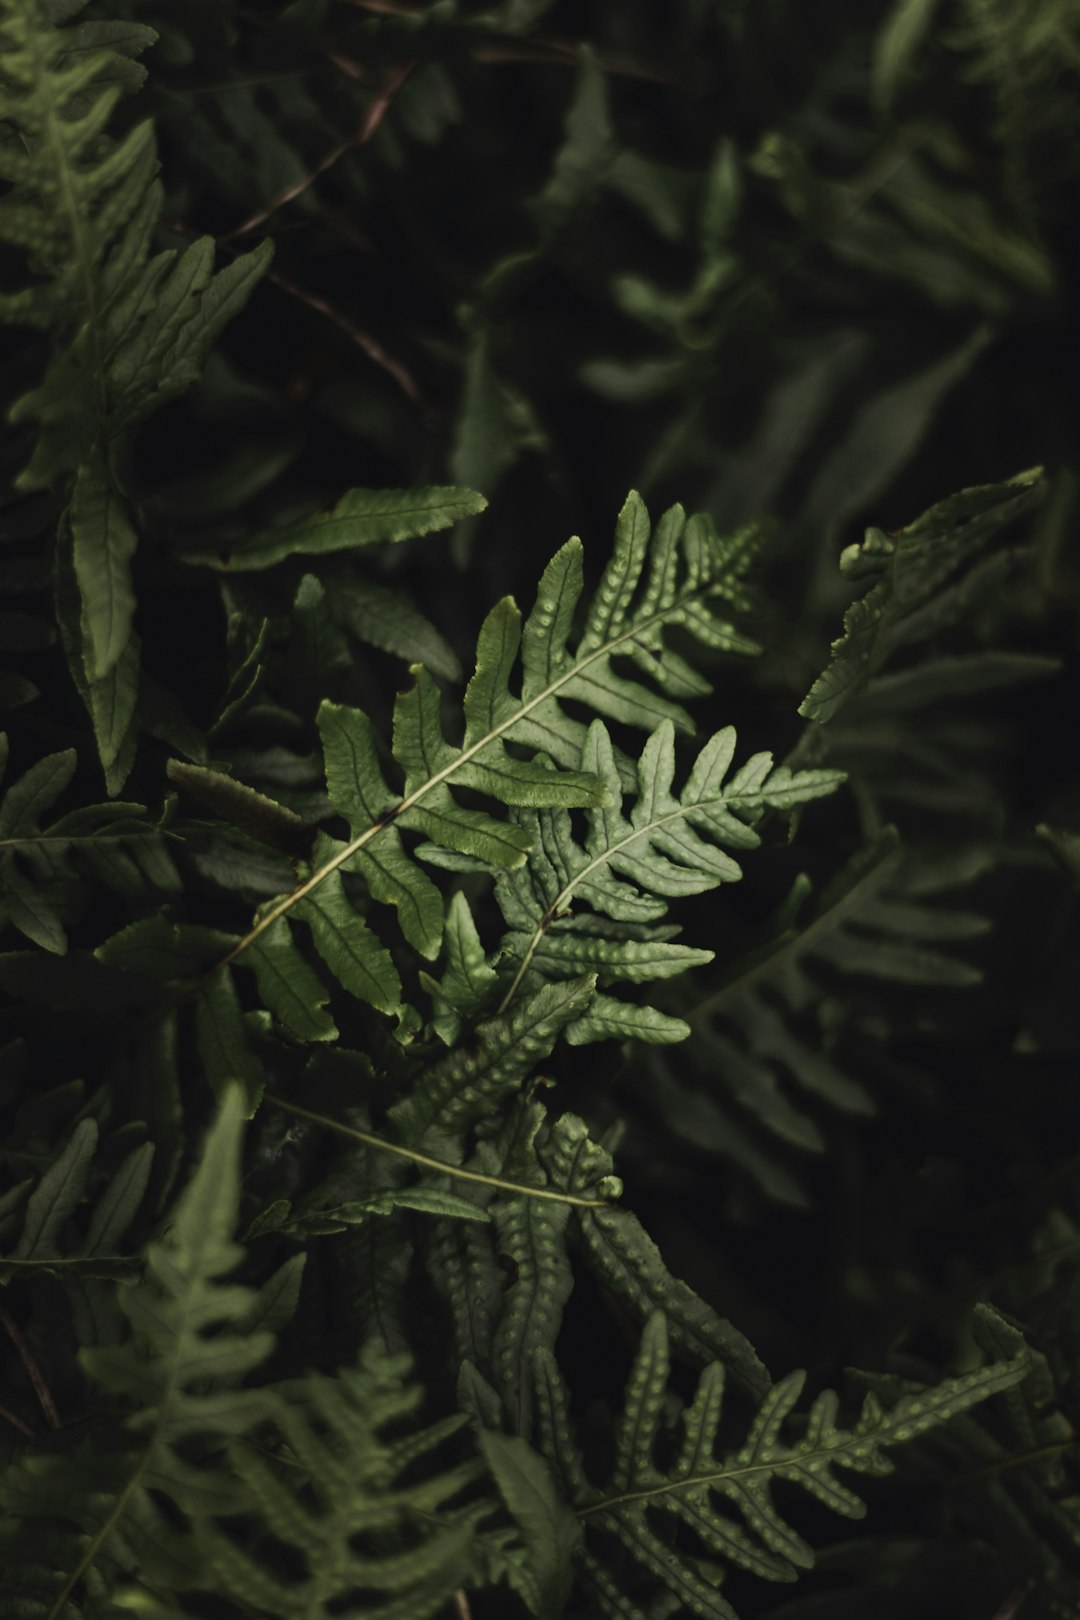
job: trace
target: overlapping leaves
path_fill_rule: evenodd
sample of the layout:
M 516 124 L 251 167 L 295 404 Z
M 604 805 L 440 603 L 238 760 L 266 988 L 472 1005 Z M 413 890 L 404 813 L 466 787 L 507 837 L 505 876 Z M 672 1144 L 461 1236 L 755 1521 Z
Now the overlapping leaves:
M 844 1036 L 873 1030 L 868 1050 L 888 1047 L 886 1031 L 905 1027 L 911 1004 L 902 987 L 931 991 L 971 988 L 981 982 L 981 970 L 970 954 L 991 923 L 975 909 L 956 902 L 956 895 L 991 864 L 986 852 L 973 847 L 965 858 L 934 859 L 904 848 L 895 827 L 885 827 L 815 898 L 805 873 L 796 880 L 764 943 L 734 964 L 714 989 L 688 979 L 671 998 L 671 1012 L 682 1013 L 691 1034 L 677 1068 L 658 1053 L 650 1058 L 645 1100 L 681 1141 L 725 1158 L 770 1198 L 796 1207 L 809 1200 L 793 1154 L 821 1154 L 828 1145 L 831 1114 L 870 1117 L 878 1108 L 867 1060 L 868 1040 L 857 1046 Z
M 36 1449 L 9 1471 L 3 1482 L 4 1507 L 30 1521 L 18 1587 L 28 1612 L 60 1616 L 84 1580 L 101 1585 L 97 1571 L 103 1562 L 113 1580 L 120 1571 L 137 1571 L 150 1588 L 182 1589 L 201 1580 L 192 1559 L 190 1519 L 208 1511 L 224 1515 L 244 1506 L 243 1484 L 213 1457 L 227 1436 L 242 1434 L 267 1413 L 264 1397 L 235 1387 L 270 1351 L 274 1336 L 259 1328 L 256 1291 L 223 1280 L 242 1256 L 231 1235 L 236 1218 L 243 1105 L 238 1087 L 227 1092 L 196 1172 L 175 1209 L 169 1231 L 146 1251 L 146 1275 L 123 1286 L 118 1297 L 131 1332 L 127 1342 L 82 1350 L 84 1371 L 127 1409 L 105 1447 L 92 1435 L 64 1453 Z M 11 1571 L 12 1548 L 3 1549 Z
M 676 506 L 664 514 L 653 533 L 642 501 L 632 494 L 619 517 L 614 550 L 576 637 L 573 622 L 583 594 L 582 544 L 570 540 L 547 567 L 525 625 L 511 597 L 496 605 L 481 628 L 458 741 L 447 736 L 442 693 L 425 668 L 414 667 L 412 685 L 395 703 L 391 762 L 385 763 L 376 730 L 362 710 L 324 701 L 318 715 L 330 803 L 350 826 L 347 841 L 320 832 L 291 892 L 261 906 L 247 935 L 226 934 L 158 918 L 137 922 L 98 948 L 102 961 L 197 991 L 203 1053 L 213 1082 L 242 1074 L 255 1097 L 260 1085 L 233 979 L 233 963 L 254 969 L 261 997 L 279 1025 L 295 1040 L 331 1040 L 336 1034 L 321 979 L 297 945 L 294 927 L 306 924 L 317 955 L 349 994 L 384 1013 L 401 1015 L 402 988 L 394 956 L 369 925 L 357 877 L 373 902 L 394 906 L 406 942 L 428 960 L 441 948 L 444 898 L 406 839 L 418 834 L 438 856 L 501 871 L 524 867 L 538 836 L 522 814 L 500 817 L 476 805 L 477 798 L 529 813 L 615 805 L 621 780 L 619 755 L 595 741 L 583 763 L 580 750 L 590 735 L 584 723 L 562 709 L 566 698 L 634 727 L 662 726 L 657 757 L 670 770 L 673 730 L 692 726 L 680 700 L 707 687 L 666 639 L 673 628 L 713 647 L 746 652 L 754 646 L 731 623 L 727 612 L 746 603 L 741 579 L 754 551 L 750 532 L 721 540 L 705 518 L 689 518 Z M 675 880 L 658 823 L 646 835 L 641 821 L 624 853 L 640 883 L 653 863 L 662 894 L 702 887 L 701 873 L 730 873 L 728 858 L 704 854 L 708 846 L 684 828 L 682 844 L 698 848 L 699 877 Z M 724 742 L 707 747 L 685 808 L 675 806 L 667 820 L 702 825 L 744 844 L 755 839 L 743 821 L 710 797 Z M 735 780 L 749 820 L 768 803 L 793 802 L 834 784 L 836 773 L 809 774 L 800 788 L 783 773 L 751 804 L 750 784 L 769 769 L 759 757 Z M 173 767 L 186 786 L 232 794 L 248 825 L 274 808 L 243 788 L 200 767 Z M 674 946 L 652 954 L 669 969 Z M 514 690 L 520 653 L 520 691 Z
M 887 1411 L 869 1394 L 851 1428 L 838 1424 L 839 1401 L 831 1391 L 819 1395 L 792 1439 L 784 1434 L 806 1379 L 802 1372 L 787 1374 L 761 1401 L 742 1446 L 720 1450 L 718 1432 L 724 1401 L 724 1371 L 718 1363 L 706 1368 L 673 1436 L 666 1432 L 669 1363 L 667 1329 L 662 1313 L 648 1319 L 627 1385 L 624 1410 L 615 1432 L 613 1470 L 602 1489 L 590 1481 L 573 1434 L 565 1386 L 553 1354 L 539 1349 L 532 1356 L 543 1446 L 589 1537 L 613 1535 L 634 1562 L 704 1620 L 736 1620 L 735 1611 L 708 1572 L 711 1559 L 749 1571 L 766 1580 L 786 1581 L 814 1563 L 812 1549 L 787 1520 L 772 1492 L 777 1485 L 796 1485 L 833 1512 L 861 1518 L 866 1506 L 835 1470 L 882 1476 L 892 1470 L 884 1449 L 910 1440 L 998 1392 L 1012 1388 L 1027 1375 L 1030 1357 L 1022 1346 L 1007 1358 L 902 1397 Z M 604 1571 L 603 1553 L 591 1550 L 584 1574 L 602 1611 L 618 1620 L 636 1619 L 644 1611 Z M 689 1548 L 671 1545 L 670 1533 L 690 1531 Z M 670 1467 L 661 1460 L 660 1446 L 677 1445 Z
M 144 120 L 114 142 L 105 133 L 122 90 L 138 87 L 144 75 L 133 60 L 156 38 L 149 27 L 95 22 L 76 29 L 55 27 L 35 0 L 5 0 L 0 10 L 0 118 L 8 134 L 0 149 L 0 173 L 9 186 L 0 206 L 0 240 L 27 262 L 23 285 L 0 295 L 0 321 L 39 328 L 54 339 L 55 349 L 42 381 L 14 404 L 9 419 L 36 424 L 36 446 L 18 482 L 22 489 L 62 488 L 67 505 L 60 524 L 56 563 L 61 629 L 73 677 L 89 712 L 110 791 L 117 792 L 132 765 L 141 644 L 134 630 L 135 592 L 131 568 L 139 534 L 116 466 L 122 444 L 148 415 L 195 381 L 219 332 L 245 301 L 270 260 L 268 244 L 214 274 L 211 238 L 151 256 L 151 243 L 162 205 L 153 128 Z
M 64 919 L 78 908 L 81 890 L 80 866 L 109 888 L 130 895 L 152 892 L 165 895 L 179 890 L 179 878 L 160 829 L 154 826 L 144 805 L 120 802 L 81 806 L 42 826 L 42 820 L 69 785 L 76 771 L 76 751 L 69 749 L 41 758 L 7 788 L 0 805 L 0 927 L 9 922 L 34 944 L 59 955 L 68 950 Z M 8 760 L 7 736 L 0 733 L 0 779 Z

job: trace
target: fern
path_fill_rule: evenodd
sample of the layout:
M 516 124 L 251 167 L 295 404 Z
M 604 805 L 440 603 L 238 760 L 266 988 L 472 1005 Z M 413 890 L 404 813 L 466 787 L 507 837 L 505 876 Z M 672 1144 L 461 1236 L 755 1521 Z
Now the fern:
M 34 1275 L 46 1275 L 68 1280 L 122 1278 L 130 1276 L 137 1262 L 121 1253 L 120 1244 L 144 1198 L 154 1155 L 153 1143 L 142 1143 L 127 1154 L 95 1201 L 78 1249 L 67 1253 L 62 1245 L 73 1217 L 81 1210 L 100 1133 L 95 1120 L 86 1117 L 77 1125 L 68 1142 L 30 1190 L 25 1183 L 16 1185 L 5 1198 L 2 1227 L 6 1239 L 10 1228 L 17 1227 L 17 1242 L 0 1259 L 0 1281 L 8 1283 Z
M 802 702 L 800 713 L 819 722 L 830 721 L 864 692 L 880 699 L 882 709 L 907 709 L 935 697 L 989 690 L 1032 672 L 1023 658 L 975 653 L 942 659 L 886 677 L 881 671 L 901 650 L 940 634 L 968 612 L 975 599 L 1015 564 L 1009 552 L 989 549 L 989 542 L 1019 516 L 1031 511 L 1043 494 L 1041 467 L 1000 484 L 969 489 L 942 501 L 892 536 L 872 527 L 861 544 L 845 549 L 840 568 L 849 579 L 871 582 L 868 590 L 845 613 L 843 638 L 834 643 L 831 662 Z
M 597 720 L 589 730 L 581 764 L 607 785 L 610 806 L 586 811 L 587 831 L 583 845 L 575 839 L 569 814 L 558 811 L 520 817 L 532 835 L 533 851 L 524 870 L 501 877 L 495 891 L 508 926 L 499 954 L 517 964 L 501 1004 L 504 1009 L 529 982 L 594 972 L 600 983 L 668 978 L 711 959 L 714 953 L 673 945 L 656 932 L 670 899 L 703 892 L 741 877 L 741 870 L 726 848 L 751 849 L 760 841 L 752 826 L 766 810 L 786 810 L 835 790 L 843 778 L 839 772 L 774 770 L 770 754 L 755 755 L 725 784 L 736 742 L 732 728 L 716 733 L 702 748 L 679 798 L 673 795 L 675 760 L 673 727 L 666 720 L 654 731 L 637 764 L 636 803 L 626 816 L 614 753 L 606 728 Z M 595 997 L 585 1018 L 566 1032 L 571 1043 L 627 1034 L 654 1041 L 682 1040 L 689 1027 L 650 1008 L 635 1008 L 604 995 Z
M 866 1118 L 879 1110 L 868 1054 L 888 1051 L 890 1033 L 903 1030 L 913 1001 L 902 990 L 968 989 L 982 982 L 982 971 L 966 954 L 991 926 L 987 916 L 948 901 L 992 863 L 985 850 L 946 860 L 906 849 L 895 827 L 885 827 L 874 841 L 856 854 L 814 900 L 810 878 L 800 873 L 761 946 L 731 965 L 722 981 L 710 989 L 688 980 L 668 1002 L 683 1015 L 690 1037 L 677 1068 L 660 1053 L 651 1058 L 640 1088 L 647 1109 L 661 1117 L 681 1141 L 725 1158 L 772 1200 L 804 1208 L 809 1198 L 792 1155 L 827 1151 L 831 1112 Z
M 91 1598 L 126 1572 L 137 1572 L 152 1591 L 157 1581 L 170 1590 L 201 1583 L 185 1518 L 211 1511 L 224 1515 L 244 1507 L 244 1490 L 214 1456 L 228 1436 L 246 1432 L 267 1415 L 266 1398 L 234 1386 L 269 1354 L 274 1336 L 257 1328 L 259 1310 L 253 1289 L 220 1280 L 235 1267 L 241 1252 L 230 1237 L 237 1206 L 242 1104 L 237 1087 L 227 1092 L 196 1172 L 176 1207 L 168 1232 L 146 1251 L 146 1276 L 123 1286 L 119 1299 L 132 1334 L 125 1344 L 84 1349 L 80 1360 L 90 1379 L 130 1408 L 104 1446 L 92 1437 L 79 1441 L 64 1454 L 32 1452 L 10 1470 L 2 1486 L 5 1512 L 47 1521 L 32 1558 L 19 1569 L 11 1567 L 12 1543 L 4 1551 L 26 1612 L 60 1619 L 85 1580 Z M 50 1223 L 62 1210 L 70 1179 L 58 1201 L 54 1187 Z
M 151 29 L 94 22 L 76 31 L 54 27 L 36 0 L 4 0 L 0 20 L 4 68 L 0 86 L 0 116 L 7 128 L 0 169 L 10 188 L 0 209 L 0 241 L 27 257 L 28 280 L 19 290 L 0 294 L 0 319 L 48 332 L 58 347 L 41 383 L 15 403 L 10 419 L 38 424 L 36 447 L 18 483 L 22 489 L 61 488 L 68 504 L 61 520 L 57 564 L 61 624 L 74 679 L 89 710 L 110 791 L 116 792 L 131 767 L 139 666 L 131 560 L 138 542 L 120 471 L 125 442 L 146 416 L 194 382 L 218 333 L 244 303 L 269 262 L 269 247 L 244 256 L 214 277 L 210 239 L 150 257 L 150 243 L 162 207 L 152 126 L 145 121 L 114 142 L 104 132 L 122 90 L 140 83 L 125 54 L 138 55 L 155 37 Z
M 540 1349 L 532 1354 L 542 1445 L 588 1536 L 614 1535 L 631 1559 L 668 1590 L 694 1615 L 734 1620 L 735 1612 L 693 1550 L 685 1554 L 649 1522 L 654 1513 L 687 1529 L 705 1553 L 768 1580 L 786 1581 L 813 1563 L 812 1550 L 781 1513 L 772 1495 L 775 1484 L 797 1485 L 834 1512 L 857 1518 L 865 1513 L 864 1503 L 833 1471 L 838 1468 L 870 1475 L 886 1475 L 893 1467 L 882 1449 L 910 1440 L 1025 1378 L 1030 1366 L 1026 1350 L 930 1388 L 904 1395 L 887 1411 L 870 1395 L 851 1429 L 838 1426 L 838 1398 L 829 1391 L 817 1396 L 795 1439 L 786 1439 L 783 1431 L 803 1388 L 804 1374 L 792 1373 L 775 1385 L 761 1403 L 742 1447 L 717 1454 L 724 1389 L 723 1369 L 714 1363 L 701 1376 L 692 1404 L 682 1412 L 678 1436 L 664 1436 L 665 1449 L 678 1440 L 670 1466 L 660 1456 L 669 1368 L 667 1331 L 663 1315 L 656 1312 L 645 1324 L 615 1436 L 612 1474 L 602 1489 L 590 1482 L 573 1436 L 565 1387 L 554 1356 Z M 584 1575 L 601 1610 L 619 1620 L 643 1612 L 604 1570 L 603 1556 L 590 1552 Z M 714 1497 L 738 1513 L 722 1512 Z
M 1026 1238 L 1024 1259 L 1001 1270 L 995 1279 L 996 1290 L 1007 1309 L 1022 1308 L 1027 1326 L 1022 1334 L 1012 1318 L 989 1312 L 975 1319 L 972 1337 L 987 1356 L 1010 1357 L 1026 1350 L 1032 1366 L 1028 1377 L 991 1408 L 966 1415 L 944 1429 L 922 1437 L 905 1461 L 906 1472 L 921 1485 L 945 1482 L 963 1520 L 979 1534 L 1005 1548 L 1004 1561 L 1014 1579 L 1026 1584 L 1034 1610 L 1060 1620 L 1073 1620 L 1080 1611 L 1080 1525 L 1074 1481 L 1076 1417 L 1075 1373 L 1078 1313 L 1077 1227 L 1063 1209 L 1057 1208 Z M 902 1372 L 886 1375 L 860 1375 L 874 1395 L 890 1401 L 911 1391 L 918 1366 L 909 1357 Z
M 747 652 L 754 647 L 724 616 L 724 605 L 745 606 L 741 577 L 754 551 L 750 532 L 722 541 L 704 518 L 687 519 L 677 506 L 663 516 L 653 535 L 643 503 L 631 495 L 617 524 L 615 552 L 600 581 L 576 645 L 571 645 L 572 623 L 583 589 L 581 542 L 570 540 L 545 570 L 533 610 L 522 628 L 516 604 L 507 597 L 487 616 L 479 636 L 475 670 L 464 697 L 464 735 L 456 745 L 444 735 L 439 688 L 421 666 L 413 670 L 414 683 L 395 704 L 393 754 L 400 784 L 387 781 L 373 725 L 361 710 L 324 701 L 318 713 L 330 803 L 351 825 L 348 842 L 319 833 L 306 874 L 287 896 L 263 906 L 247 935 L 219 936 L 226 953 L 196 980 L 202 1046 L 212 1079 L 242 1073 L 257 1092 L 257 1064 L 243 1055 L 246 1042 L 232 978 L 232 961 L 254 968 L 269 1011 L 297 1040 L 333 1039 L 320 980 L 296 947 L 292 925 L 304 922 L 324 963 L 351 995 L 385 1013 L 402 1015 L 401 981 L 391 954 L 355 907 L 342 881 L 345 873 L 360 875 L 374 901 L 395 906 L 405 940 L 426 959 L 434 958 L 442 941 L 443 895 L 404 842 L 403 832 L 417 832 L 438 850 L 495 868 L 523 867 L 534 839 L 520 819 L 501 819 L 461 803 L 453 789 L 467 789 L 511 807 L 538 809 L 606 804 L 613 788 L 590 769 L 577 768 L 587 729 L 561 707 L 570 698 L 627 725 L 692 728 L 680 699 L 708 688 L 665 640 L 678 629 L 713 648 Z M 99 960 L 153 975 L 162 923 L 155 919 L 134 924 L 98 948 Z M 201 792 L 229 793 L 228 818 L 262 826 L 276 812 L 199 767 L 172 766 L 175 777 Z M 520 647 L 522 692 L 515 697 L 510 685 Z M 618 672 L 617 657 L 638 666 L 635 679 Z
M 429 1454 L 462 1426 L 460 1416 L 392 1440 L 384 1432 L 415 1416 L 421 1391 L 403 1384 L 408 1357 L 390 1358 L 370 1346 L 356 1370 L 344 1369 L 334 1378 L 311 1378 L 275 1416 L 285 1445 L 275 1460 L 265 1460 L 251 1448 L 232 1447 L 231 1462 L 276 1543 L 291 1550 L 292 1574 L 284 1576 L 266 1538 L 256 1560 L 206 1521 L 200 1527 L 206 1562 L 216 1575 L 222 1594 L 286 1620 L 310 1620 L 335 1613 L 363 1592 L 363 1609 L 376 1620 L 432 1617 L 465 1581 L 473 1532 L 468 1518 L 452 1515 L 453 1502 L 483 1474 L 475 1460 L 432 1473 Z M 363 1552 L 353 1541 L 363 1536 Z
M 68 949 L 63 914 L 75 911 L 82 886 L 70 862 L 73 855 L 103 884 L 124 894 L 177 892 L 181 884 L 160 829 L 153 825 L 144 806 L 120 802 L 83 806 L 41 827 L 41 821 L 70 783 L 77 767 L 74 749 L 42 757 L 8 788 L 0 801 L 0 927 L 8 922 L 39 947 L 61 955 Z M 0 733 L 0 781 L 7 762 L 7 736 Z

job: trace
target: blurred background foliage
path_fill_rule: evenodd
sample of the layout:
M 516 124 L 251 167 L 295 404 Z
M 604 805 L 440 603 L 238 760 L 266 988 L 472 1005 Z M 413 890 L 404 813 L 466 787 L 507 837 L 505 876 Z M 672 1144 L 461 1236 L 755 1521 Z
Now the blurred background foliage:
M 317 696 L 358 701 L 385 722 L 406 656 L 457 682 L 486 605 L 509 590 L 526 603 L 546 558 L 571 531 L 584 535 L 595 573 L 625 491 L 712 512 L 722 531 L 761 516 L 769 522 L 754 633 L 767 650 L 756 663 L 718 662 L 701 732 L 734 722 L 745 745 L 852 769 L 854 790 L 833 817 L 815 816 L 687 936 L 718 952 L 714 970 L 673 986 L 666 1007 L 692 1022 L 688 1047 L 561 1053 L 554 1079 L 574 1109 L 618 1137 L 628 1199 L 682 1275 L 745 1330 L 771 1366 L 808 1365 L 816 1383 L 836 1377 L 837 1359 L 879 1366 L 898 1345 L 922 1370 L 955 1353 L 971 1301 L 989 1296 L 1029 1326 L 1047 1375 L 1008 1429 L 976 1413 L 962 1464 L 930 1444 L 912 1473 L 973 1475 L 949 1497 L 913 1495 L 894 1511 L 892 1533 L 836 1544 L 798 1598 L 759 1589 L 740 1611 L 801 1620 L 900 1615 L 988 1620 L 1006 1577 L 1022 1587 L 1047 1547 L 1043 1590 L 1022 1613 L 1080 1614 L 1075 1301 L 1080 1256 L 1075 1165 L 1080 778 L 1076 755 L 1080 314 L 1080 3 L 1076 0 L 524 0 L 291 0 L 93 0 L 86 13 L 156 30 L 145 83 L 116 119 L 155 119 L 165 191 L 163 245 L 213 234 L 221 262 L 271 236 L 275 260 L 194 387 L 140 433 L 127 474 L 144 539 L 135 563 L 149 695 L 131 796 L 160 800 L 166 750 L 228 758 L 243 777 L 307 817 L 325 812 L 311 722 Z M 959 630 L 937 634 L 932 650 L 1005 650 L 1030 664 L 971 696 L 936 690 L 877 711 L 868 688 L 859 728 L 824 745 L 797 716 L 852 595 L 837 560 L 869 523 L 889 534 L 954 490 L 999 479 L 1042 463 L 1046 496 Z M 237 539 L 335 500 L 343 487 L 465 483 L 488 496 L 490 511 L 441 536 L 325 564 L 311 585 L 298 559 L 268 574 L 228 574 Z M 4 506 L 7 578 L 28 608 L 0 619 L 16 753 L 66 746 L 86 729 L 39 613 L 48 581 L 19 550 L 50 517 L 48 496 Z M 41 371 L 40 339 L 16 333 L 1 386 L 13 400 Z M 66 1113 L 22 1121 L 8 1153 L 40 1161 Z M 70 895 L 74 939 L 99 940 L 109 924 Z M 572 1300 L 564 1336 L 569 1361 L 597 1326 Z M 1045 1458 L 1039 1477 L 993 1464 L 1027 1449 Z M 213 907 L 220 897 L 210 853 L 193 862 Z M 25 460 L 26 442 L 7 435 L 5 475 Z M 784 1043 L 758 1038 L 782 1004 Z M 896 939 L 919 960 L 899 979 Z

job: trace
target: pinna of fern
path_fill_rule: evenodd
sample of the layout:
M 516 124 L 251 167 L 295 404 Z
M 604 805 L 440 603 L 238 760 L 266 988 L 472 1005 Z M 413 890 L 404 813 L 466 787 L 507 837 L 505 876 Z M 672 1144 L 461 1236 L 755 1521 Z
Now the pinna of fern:
M 741 1447 L 719 1452 L 718 1432 L 724 1402 L 724 1370 L 718 1363 L 706 1367 L 672 1434 L 668 1422 L 668 1334 L 662 1313 L 648 1319 L 627 1384 L 623 1414 L 616 1427 L 611 1472 L 602 1487 L 592 1483 L 574 1435 L 566 1387 L 554 1355 L 540 1348 L 530 1356 L 539 1412 L 540 1443 L 581 1522 L 587 1540 L 581 1578 L 602 1612 L 616 1620 L 639 1620 L 643 1612 L 623 1573 L 617 1582 L 610 1569 L 612 1541 L 650 1578 L 701 1620 L 737 1620 L 736 1610 L 718 1588 L 726 1567 L 736 1567 L 769 1581 L 790 1581 L 813 1564 L 813 1551 L 772 1495 L 777 1484 L 797 1486 L 835 1513 L 862 1518 L 866 1505 L 834 1470 L 881 1476 L 893 1470 L 884 1450 L 938 1427 L 996 1393 L 1010 1390 L 1027 1376 L 1031 1358 L 1022 1342 L 1006 1357 L 936 1385 L 904 1392 L 888 1411 L 869 1393 L 852 1428 L 838 1424 L 839 1400 L 830 1390 L 818 1395 L 791 1440 L 784 1436 L 806 1378 L 798 1371 L 778 1381 L 760 1403 Z M 979 1314 L 996 1319 L 985 1305 Z
M 612 741 L 602 722 L 595 721 L 587 736 L 581 763 L 607 783 L 610 804 L 584 811 L 587 830 L 583 844 L 575 838 L 570 815 L 560 811 L 521 814 L 533 833 L 533 848 L 527 867 L 500 875 L 495 891 L 507 925 L 499 956 L 510 964 L 511 978 L 500 1005 L 505 1009 L 524 985 L 593 971 L 601 984 L 666 979 L 713 959 L 713 952 L 670 943 L 673 928 L 662 923 L 669 900 L 705 892 L 741 877 L 741 869 L 727 849 L 751 850 L 761 842 L 753 825 L 768 810 L 788 810 L 834 791 L 844 779 L 842 771 L 814 770 L 793 773 L 764 753 L 753 756 L 725 783 L 737 741 L 732 727 L 719 731 L 702 746 L 678 798 L 673 791 L 676 764 L 672 723 L 664 721 L 651 735 L 636 766 L 636 801 L 627 815 Z M 566 1030 L 572 1045 L 609 1037 L 635 1037 L 653 1042 L 681 1041 L 690 1031 L 684 1021 L 598 993 L 585 1016 Z
M 158 407 L 194 383 L 219 332 L 246 301 L 270 260 L 268 243 L 213 275 L 213 241 L 204 237 L 183 251 L 151 252 L 162 205 L 152 124 L 143 120 L 114 141 L 106 131 L 123 90 L 137 90 L 146 75 L 135 60 L 157 37 L 147 26 L 94 21 L 77 27 L 57 27 L 37 0 L 3 0 L 0 10 L 0 119 L 7 133 L 0 146 L 0 174 L 9 187 L 0 202 L 0 241 L 25 260 L 24 284 L 0 295 L 0 322 L 36 328 L 49 336 L 53 351 L 41 381 L 12 406 L 10 421 L 34 424 L 36 443 L 17 484 L 24 491 L 52 488 L 64 499 L 55 561 L 59 618 L 72 675 L 91 717 L 110 793 L 117 793 L 133 762 L 140 659 L 131 564 L 139 536 L 125 489 L 124 456 L 134 430 Z M 61 8 L 67 18 L 82 7 Z

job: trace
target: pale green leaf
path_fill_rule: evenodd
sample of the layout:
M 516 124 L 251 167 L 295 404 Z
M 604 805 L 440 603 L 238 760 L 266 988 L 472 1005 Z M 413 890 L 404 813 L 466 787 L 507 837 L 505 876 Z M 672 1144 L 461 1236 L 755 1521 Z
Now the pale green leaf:
M 196 1022 L 199 1050 L 205 1069 L 205 1077 L 220 1098 L 234 1089 L 231 1083 L 238 1082 L 243 1086 L 248 1117 L 254 1113 L 265 1086 L 265 1073 L 252 1048 L 230 968 L 226 965 L 218 967 L 200 982 L 196 1004 Z
M 243 956 L 242 963 L 254 969 L 262 1002 L 289 1034 L 302 1042 L 336 1040 L 339 1031 L 326 1007 L 330 995 L 297 948 L 288 921 L 279 917 L 270 927 L 262 931 Z M 325 956 L 326 934 L 330 926 L 326 908 L 334 902 L 327 883 L 320 888 L 315 909 L 321 921 L 312 925 L 313 931 L 322 930 L 322 943 L 315 937 L 321 953 Z
M 310 518 L 257 534 L 224 554 L 185 553 L 185 560 L 233 572 L 267 569 L 291 555 L 321 555 L 386 542 L 397 542 L 449 527 L 468 516 L 482 512 L 488 502 L 473 490 L 437 486 L 403 490 L 354 489 L 347 492 L 330 512 L 313 514 Z
M 547 1463 L 522 1438 L 486 1429 L 480 1432 L 479 1445 L 504 1502 L 520 1530 L 540 1596 L 540 1602 L 533 1612 L 539 1620 L 559 1620 L 568 1598 L 573 1565 L 582 1532 L 579 1522 L 557 1490 Z
M 331 871 L 309 895 L 294 906 L 293 914 L 310 927 L 315 947 L 336 978 L 349 993 L 387 1014 L 394 1014 L 401 1005 L 401 982 L 391 956 L 346 896 L 339 871 Z

